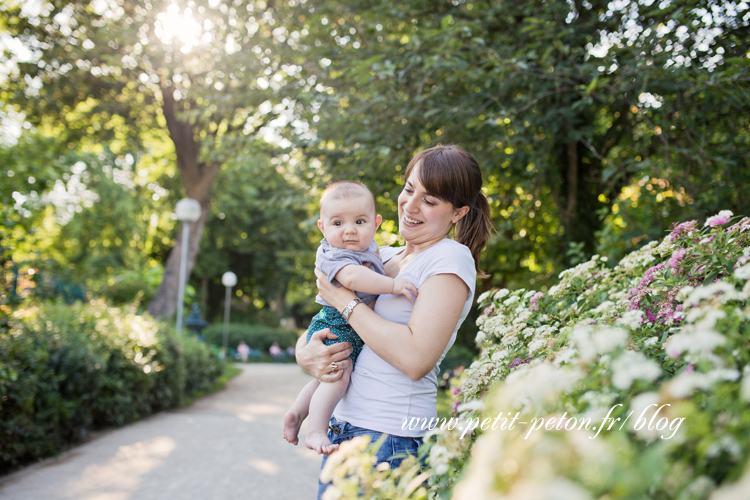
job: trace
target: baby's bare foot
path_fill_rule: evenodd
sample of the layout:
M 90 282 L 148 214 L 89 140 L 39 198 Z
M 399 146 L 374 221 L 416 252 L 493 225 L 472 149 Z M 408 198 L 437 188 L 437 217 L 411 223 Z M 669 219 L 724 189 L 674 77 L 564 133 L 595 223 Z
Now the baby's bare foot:
M 308 432 L 305 442 L 305 445 L 309 448 L 321 454 L 329 455 L 338 449 L 339 445 L 331 443 L 326 434 L 322 432 Z
M 303 419 L 296 413 L 295 413 L 290 410 L 284 415 L 283 422 L 283 438 L 293 445 L 298 445 L 298 435 Z

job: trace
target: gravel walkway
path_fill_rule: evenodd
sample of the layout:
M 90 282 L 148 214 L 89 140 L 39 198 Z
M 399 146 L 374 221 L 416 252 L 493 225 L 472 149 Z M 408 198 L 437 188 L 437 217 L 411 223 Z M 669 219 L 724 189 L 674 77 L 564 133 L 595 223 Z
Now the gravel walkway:
M 222 391 L 198 400 L 189 407 L 165 412 L 102 435 L 53 459 L 26 468 L 0 480 L 0 500 L 166 500 L 189 499 L 212 500 L 245 499 L 301 500 L 315 498 L 321 458 L 303 445 L 293 446 L 282 439 L 282 416 L 309 378 L 296 364 L 241 364 L 243 372 L 230 381 Z M 300 441 L 304 442 L 304 424 Z

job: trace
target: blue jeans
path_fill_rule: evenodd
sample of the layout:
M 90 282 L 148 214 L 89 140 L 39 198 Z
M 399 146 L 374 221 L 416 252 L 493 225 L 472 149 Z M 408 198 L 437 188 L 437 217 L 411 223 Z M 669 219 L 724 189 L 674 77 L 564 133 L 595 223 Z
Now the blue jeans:
M 388 462 L 392 468 L 398 467 L 405 457 L 404 455 L 410 455 L 417 456 L 418 450 L 422 443 L 422 438 L 405 437 L 393 436 L 389 435 L 379 449 L 376 456 L 377 463 Z M 371 437 L 371 443 L 377 441 L 383 434 L 383 433 L 354 426 L 345 421 L 339 421 L 334 417 L 332 417 L 329 425 L 328 438 L 334 444 L 339 444 L 358 436 L 367 435 Z M 318 500 L 322 498 L 323 493 L 330 483 L 322 484 L 319 479 L 318 494 Z M 328 456 L 324 456 L 321 468 L 325 465 Z M 401 456 L 393 458 L 397 455 Z

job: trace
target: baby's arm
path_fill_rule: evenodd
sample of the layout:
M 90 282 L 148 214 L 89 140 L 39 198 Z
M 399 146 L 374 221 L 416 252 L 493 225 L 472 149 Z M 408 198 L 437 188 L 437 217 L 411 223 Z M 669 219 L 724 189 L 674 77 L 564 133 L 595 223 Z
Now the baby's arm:
M 371 294 L 392 294 L 396 295 L 401 294 L 405 296 L 411 301 L 417 294 L 417 288 L 411 281 L 400 278 L 392 278 L 380 274 L 362 265 L 349 264 L 344 267 L 336 273 L 335 278 L 341 285 L 354 291 Z

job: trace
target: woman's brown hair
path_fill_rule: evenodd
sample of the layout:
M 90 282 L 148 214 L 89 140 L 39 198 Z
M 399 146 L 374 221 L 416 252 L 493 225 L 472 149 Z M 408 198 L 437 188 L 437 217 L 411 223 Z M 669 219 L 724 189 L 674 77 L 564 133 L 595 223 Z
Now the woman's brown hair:
M 479 269 L 480 255 L 493 229 L 488 200 L 481 190 L 483 181 L 480 168 L 474 157 L 459 146 L 451 145 L 441 145 L 417 153 L 408 164 L 404 178 L 408 179 L 414 167 L 419 164 L 419 180 L 427 191 L 441 200 L 451 203 L 456 209 L 467 205 L 470 211 L 456 223 L 455 240 L 467 246 L 471 250 L 478 276 L 484 278 L 488 276 Z

